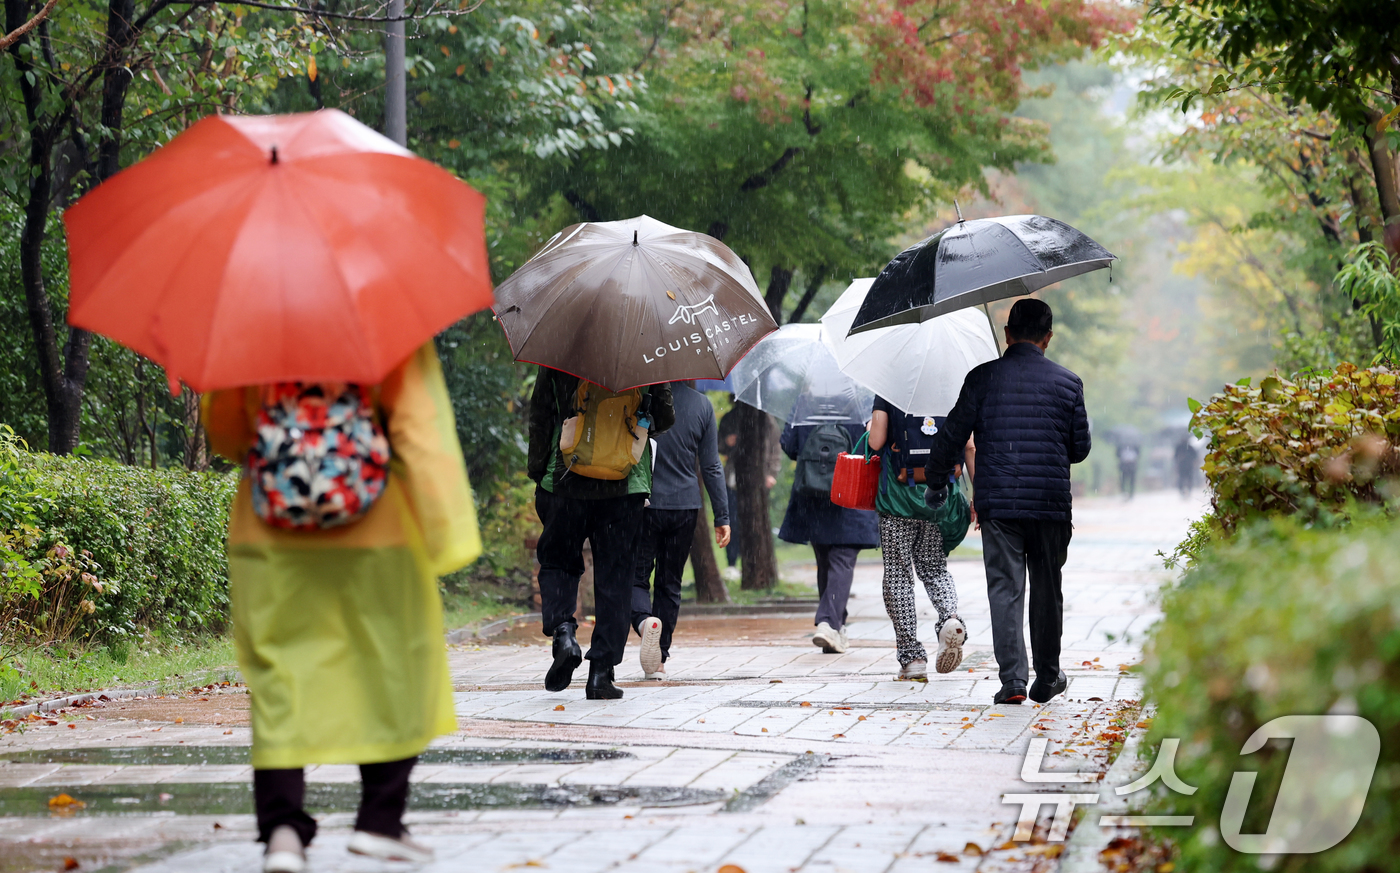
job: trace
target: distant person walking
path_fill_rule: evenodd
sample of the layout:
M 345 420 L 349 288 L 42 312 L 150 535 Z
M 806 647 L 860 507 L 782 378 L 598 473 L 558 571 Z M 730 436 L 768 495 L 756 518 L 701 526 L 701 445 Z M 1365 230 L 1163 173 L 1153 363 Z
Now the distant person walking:
M 798 463 L 788 505 L 778 536 L 785 541 L 800 544 L 811 543 L 816 561 L 819 601 L 814 619 L 816 627 L 812 642 L 828 654 L 845 652 L 848 646 L 847 605 L 859 550 L 876 547 L 880 542 L 876 512 L 837 507 L 829 498 L 836 454 L 852 447 L 864 429 L 858 424 L 786 425 L 780 437 L 781 450 Z
M 916 501 L 921 505 L 925 470 L 931 441 L 945 423 L 942 417 L 909 416 L 882 397 L 875 397 L 869 433 L 869 447 L 881 453 L 880 497 L 887 499 L 878 502 L 880 543 L 884 566 L 882 585 L 885 608 L 894 628 L 900 679 L 927 679 L 928 655 L 917 635 L 917 608 L 913 576 L 916 572 L 939 616 L 934 631 L 939 643 L 934 666 L 938 673 L 949 673 L 961 663 L 967 627 L 958 616 L 958 598 L 954 581 L 947 567 L 947 554 L 939 526 L 925 519 L 901 514 L 890 492 L 894 489 L 909 488 L 908 477 L 914 476 Z M 973 471 L 974 446 L 970 439 L 965 449 L 969 477 Z
M 1195 485 L 1201 462 L 1193 445 L 1189 435 L 1183 435 L 1176 445 L 1174 451 L 1174 463 L 1176 470 L 1179 490 L 1182 497 L 1187 497 Z
M 292 383 L 211 392 L 203 397 L 202 420 L 214 452 L 246 467 L 229 517 L 228 574 L 235 647 L 251 696 L 253 788 L 259 839 L 267 844 L 266 873 L 297 873 L 305 868 L 305 851 L 318 826 L 304 809 L 305 765 L 359 763 L 364 792 L 348 850 L 386 860 L 427 862 L 433 852 L 410 839 L 402 822 L 415 757 L 436 737 L 456 731 L 437 578 L 475 560 L 481 549 L 473 502 L 435 346 L 429 341 L 376 387 Z
M 537 546 L 543 633 L 553 638 L 553 662 L 546 675 L 545 688 L 553 693 L 566 690 L 583 658 L 576 637 L 578 584 L 584 571 L 583 542 L 590 541 L 593 559 L 596 622 L 587 656 L 590 664 L 585 696 L 589 699 L 617 699 L 624 694 L 614 683 L 614 668 L 623 658 L 630 622 L 636 546 L 642 527 L 644 505 L 652 486 L 650 436 L 665 432 L 675 421 L 670 384 L 664 383 L 617 394 L 560 371 L 540 366 L 530 404 L 528 474 L 536 483 L 536 510 L 544 526 Z
M 716 546 L 728 546 L 731 532 L 723 471 L 718 454 L 717 427 L 714 409 L 708 398 L 696 390 L 693 382 L 672 382 L 671 388 L 675 419 L 673 426 L 656 438 L 650 501 L 644 512 L 642 530 L 637 544 L 631 622 L 641 638 L 640 661 L 645 679 L 663 679 L 681 603 L 682 575 L 695 536 L 697 515 L 704 506 L 696 471 L 698 465 L 713 508 Z
M 981 529 L 995 654 L 1002 684 L 993 702 L 1019 704 L 1027 697 L 1028 668 L 1022 626 L 1025 615 L 1025 592 L 1029 575 L 1031 651 L 1037 678 L 1028 691 L 1032 700 L 1043 703 L 1066 689 L 1067 679 L 1059 664 L 1063 618 L 1062 571 L 1072 533 L 1071 465 L 1085 460 L 1092 448 L 1081 379 L 1045 355 L 1053 333 L 1053 315 L 1047 303 L 1028 297 L 1013 304 L 1005 330 L 1007 348 L 1000 359 L 978 366 L 967 375 L 958 400 L 934 441 L 926 471 L 928 482 L 944 482 L 963 458 L 967 440 L 975 434 L 977 449 L 974 505 Z M 941 502 L 946 492 L 930 489 L 930 502 Z
M 1127 499 L 1132 499 L 1135 494 L 1135 482 L 1140 449 L 1136 443 L 1128 442 L 1122 442 L 1117 447 L 1116 454 L 1120 475 L 1120 489 Z

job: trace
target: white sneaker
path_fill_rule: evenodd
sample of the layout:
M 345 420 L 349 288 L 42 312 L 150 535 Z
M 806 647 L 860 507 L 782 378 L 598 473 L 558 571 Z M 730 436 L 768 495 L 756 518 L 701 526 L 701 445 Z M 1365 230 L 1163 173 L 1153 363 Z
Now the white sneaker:
M 843 625 L 839 632 L 842 651 L 844 651 L 849 648 L 849 641 L 847 629 L 847 625 Z
M 963 645 L 966 639 L 966 628 L 959 618 L 954 617 L 947 620 L 938 635 L 939 646 L 935 661 L 935 667 L 938 673 L 948 673 L 955 669 L 963 660 Z
M 907 665 L 902 666 L 898 679 L 902 680 L 919 681 L 927 681 L 927 661 L 920 659 L 909 662 Z
M 841 633 L 832 628 L 827 622 L 821 622 L 817 627 L 813 637 L 813 644 L 822 648 L 823 652 L 828 654 L 845 652 L 846 648 Z
M 721 577 L 727 581 L 738 581 L 741 577 L 741 569 L 738 567 L 726 567 L 721 570 Z
M 398 839 L 363 831 L 356 830 L 352 835 L 347 847 L 350 853 L 374 858 L 386 861 L 404 861 L 416 863 L 429 863 L 435 858 L 431 849 L 410 839 L 406 833 Z
M 662 669 L 662 655 L 660 645 L 660 639 L 662 631 L 662 623 L 660 619 L 655 617 L 650 617 L 641 621 L 638 628 L 641 636 L 640 657 L 641 668 L 646 678 L 651 678 Z
M 667 675 L 664 662 L 654 671 L 644 673 L 644 679 L 649 680 L 658 680 L 663 681 L 667 679 Z
M 306 866 L 304 849 L 295 830 L 288 825 L 281 825 L 274 829 L 269 838 L 267 848 L 263 861 L 263 873 L 302 873 Z

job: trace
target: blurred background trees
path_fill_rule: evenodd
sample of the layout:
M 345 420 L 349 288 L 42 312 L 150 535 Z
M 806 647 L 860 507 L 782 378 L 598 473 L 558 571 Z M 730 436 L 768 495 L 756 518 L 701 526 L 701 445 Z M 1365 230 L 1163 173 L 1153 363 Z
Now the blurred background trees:
M 489 249 L 498 282 L 565 224 L 643 214 L 719 236 L 749 263 L 778 321 L 813 321 L 853 277 L 873 275 L 897 249 L 949 224 L 955 196 L 969 216 L 1039 210 L 1079 225 L 1121 256 L 1112 275 L 1078 279 L 1045 293 L 1058 314 L 1054 355 L 1084 375 L 1097 432 L 1128 423 L 1151 435 L 1184 433 L 1186 401 L 1245 376 L 1372 361 L 1395 347 L 1393 244 L 1396 77 L 1384 47 L 1394 28 L 1374 2 L 1318 0 L 1316 15 L 1279 19 L 1264 2 L 1084 2 L 629 0 L 591 6 L 562 0 L 496 0 L 475 5 L 409 5 L 408 145 L 487 194 Z M 92 185 L 148 153 L 204 113 L 285 112 L 335 106 L 376 127 L 382 122 L 384 58 L 377 8 L 346 2 L 267 3 L 280 9 L 169 0 L 71 0 L 6 48 L 0 76 L 0 418 L 35 448 L 82 453 L 147 467 L 207 465 L 190 395 L 171 397 L 160 370 L 123 349 L 64 327 L 66 267 L 58 213 Z M 533 369 L 514 364 L 498 326 L 483 312 L 438 337 L 494 566 L 513 566 L 533 521 L 524 470 L 524 410 Z M 1087 491 L 1113 488 L 1105 451 L 1075 473 Z M 771 584 L 771 550 L 754 536 L 747 583 Z M 6 0 L 6 33 L 38 14 L 40 0 Z M 746 527 L 766 531 L 766 491 L 746 503 Z M 1236 25 L 1227 31 L 1204 24 L 1223 15 Z M 1354 281 L 1336 281 L 1350 263 Z

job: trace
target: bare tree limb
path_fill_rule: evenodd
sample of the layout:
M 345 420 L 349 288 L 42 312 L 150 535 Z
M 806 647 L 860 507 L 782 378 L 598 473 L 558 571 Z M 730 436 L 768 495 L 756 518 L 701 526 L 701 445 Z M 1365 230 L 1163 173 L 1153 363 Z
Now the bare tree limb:
M 238 0 L 225 4 L 251 7 L 275 11 L 292 12 L 315 17 L 354 21 L 381 23 L 416 20 L 421 20 L 434 17 L 454 17 L 472 13 L 481 6 L 484 0 L 478 0 L 466 9 L 448 9 L 436 4 L 421 12 L 413 12 L 400 16 L 382 16 L 332 12 L 324 9 L 292 5 L 258 2 L 254 0 Z M 215 5 L 221 0 L 171 0 L 171 5 L 185 5 L 206 6 Z
M 49 14 L 57 4 L 57 0 L 49 0 L 35 16 L 9 33 L 0 38 L 0 51 L 6 50 L 15 42 L 39 25 Z

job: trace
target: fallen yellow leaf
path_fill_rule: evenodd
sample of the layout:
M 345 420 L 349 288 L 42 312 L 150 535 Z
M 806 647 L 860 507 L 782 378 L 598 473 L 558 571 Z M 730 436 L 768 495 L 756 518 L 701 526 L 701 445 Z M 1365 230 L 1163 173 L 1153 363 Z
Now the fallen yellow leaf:
M 565 707 L 562 703 L 554 707 L 554 711 L 565 711 Z

